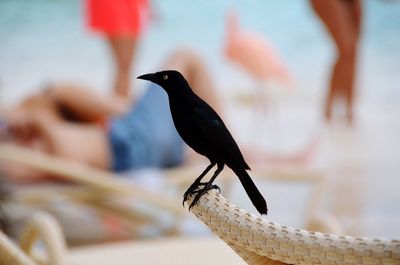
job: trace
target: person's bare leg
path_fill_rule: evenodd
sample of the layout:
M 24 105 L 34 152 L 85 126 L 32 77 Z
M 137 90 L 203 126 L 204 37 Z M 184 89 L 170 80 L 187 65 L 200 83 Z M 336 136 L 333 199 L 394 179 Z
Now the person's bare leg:
M 64 83 L 66 84 L 50 85 L 42 94 L 46 96 L 58 106 L 61 106 L 78 117 L 83 121 L 94 121 L 111 116 L 124 114 L 129 109 L 130 103 L 129 99 L 112 93 L 108 95 L 104 95 L 88 88 L 72 84 Z
M 164 65 L 164 69 L 173 69 L 177 70 L 183 74 L 187 80 L 194 92 L 202 98 L 219 113 L 221 110 L 220 102 L 217 93 L 215 85 L 207 68 L 205 64 L 197 54 L 190 50 L 184 49 L 186 50 L 179 50 L 174 53 L 169 57 Z
M 358 44 L 360 37 L 361 32 L 362 14 L 361 0 L 355 0 L 348 4 L 349 16 L 351 20 L 352 24 L 354 40 L 354 53 L 352 64 L 351 71 L 349 71 L 350 77 L 347 79 L 349 83 L 344 87 L 348 89 L 346 89 L 344 94 L 346 105 L 346 115 L 347 121 L 351 124 L 353 121 L 353 115 L 354 109 L 353 109 L 355 97 L 355 77 L 356 73 L 357 50 Z
M 350 123 L 352 119 L 353 98 L 354 90 L 355 66 L 356 54 L 355 47 L 351 47 L 347 50 L 341 50 L 338 56 L 334 71 L 332 77 L 331 88 L 337 91 L 335 98 L 339 99 L 343 98 L 345 100 L 346 108 L 346 117 Z
M 329 1 L 319 0 L 311 0 L 314 9 L 326 26 L 335 43 L 337 50 L 337 58 L 333 68 L 329 91 L 326 99 L 325 112 L 325 117 L 329 122 L 333 109 L 334 101 L 344 96 L 347 100 L 348 112 L 348 119 L 351 120 L 352 114 L 352 104 L 355 69 L 355 61 L 358 35 L 356 33 L 354 26 L 354 20 L 349 11 L 349 6 L 350 4 L 340 0 Z
M 114 85 L 114 92 L 119 95 L 127 98 L 130 94 L 131 78 L 130 79 L 131 69 L 132 63 L 137 43 L 135 38 L 129 37 L 109 37 L 108 40 L 112 53 L 115 64 L 116 70 Z
M 361 2 L 358 0 L 353 0 L 355 1 L 341 2 L 343 9 L 343 19 L 346 23 L 347 35 L 347 43 L 342 44 L 340 39 L 335 39 L 337 47 L 340 53 L 340 57 L 343 62 L 342 69 L 343 71 L 339 77 L 341 79 L 340 90 L 340 97 L 342 97 L 344 101 L 346 109 L 346 119 L 350 125 L 353 123 L 353 111 L 355 88 L 355 83 L 357 52 L 361 23 Z
M 353 112 L 354 92 L 355 70 L 355 65 L 356 55 L 354 50 L 354 53 L 349 54 L 346 61 L 346 67 L 343 67 L 346 71 L 343 76 L 344 76 L 342 89 L 342 93 L 341 94 L 345 102 L 346 108 L 346 117 L 347 121 L 351 124 L 353 121 Z

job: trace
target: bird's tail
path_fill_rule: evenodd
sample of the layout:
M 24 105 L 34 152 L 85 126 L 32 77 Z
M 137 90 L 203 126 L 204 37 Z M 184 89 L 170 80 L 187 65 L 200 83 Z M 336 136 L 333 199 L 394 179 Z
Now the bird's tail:
M 266 202 L 264 198 L 260 192 L 245 169 L 232 169 L 239 178 L 246 192 L 253 204 L 260 214 L 267 214 L 267 210 L 268 211 Z

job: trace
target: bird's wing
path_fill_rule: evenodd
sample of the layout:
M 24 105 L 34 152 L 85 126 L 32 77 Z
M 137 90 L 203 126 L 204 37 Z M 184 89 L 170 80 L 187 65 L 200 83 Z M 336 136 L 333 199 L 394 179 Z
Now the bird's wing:
M 210 108 L 199 107 L 195 107 L 194 111 L 195 115 L 195 120 L 196 124 L 200 129 L 203 136 L 209 141 L 213 142 L 214 140 L 218 141 L 222 137 L 223 137 L 228 133 L 230 134 L 223 122 L 221 118 Z
M 230 162 L 243 164 L 244 168 L 248 168 L 248 166 L 244 160 L 244 159 L 237 144 L 222 120 L 215 111 L 210 108 L 200 107 L 195 107 L 195 121 L 199 129 L 201 134 L 210 145 L 213 150 L 218 152 L 222 156 Z

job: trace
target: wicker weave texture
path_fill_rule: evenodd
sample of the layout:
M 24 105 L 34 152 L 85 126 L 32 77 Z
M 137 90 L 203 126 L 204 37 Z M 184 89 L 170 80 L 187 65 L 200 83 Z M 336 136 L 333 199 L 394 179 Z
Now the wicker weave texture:
M 248 264 L 270 264 L 266 258 L 291 264 L 326 264 L 333 265 L 344 264 L 348 265 L 353 264 L 400 264 L 400 240 L 358 238 L 321 233 L 287 227 L 262 219 L 243 210 L 232 204 L 213 189 L 201 198 L 198 204 L 192 208 L 192 212 L 201 220 L 216 234 L 236 251 Z

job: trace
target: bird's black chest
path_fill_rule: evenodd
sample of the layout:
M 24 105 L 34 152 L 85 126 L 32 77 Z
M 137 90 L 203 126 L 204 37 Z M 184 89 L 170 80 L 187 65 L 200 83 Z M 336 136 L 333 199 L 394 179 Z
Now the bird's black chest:
M 176 102 L 170 100 L 170 107 L 173 120 L 175 126 L 179 134 L 184 141 L 193 149 L 197 152 L 203 155 L 207 156 L 208 152 L 204 137 L 201 132 L 195 119 L 195 115 L 194 106 L 190 104 L 186 104 L 181 102 L 180 101 L 178 105 Z

